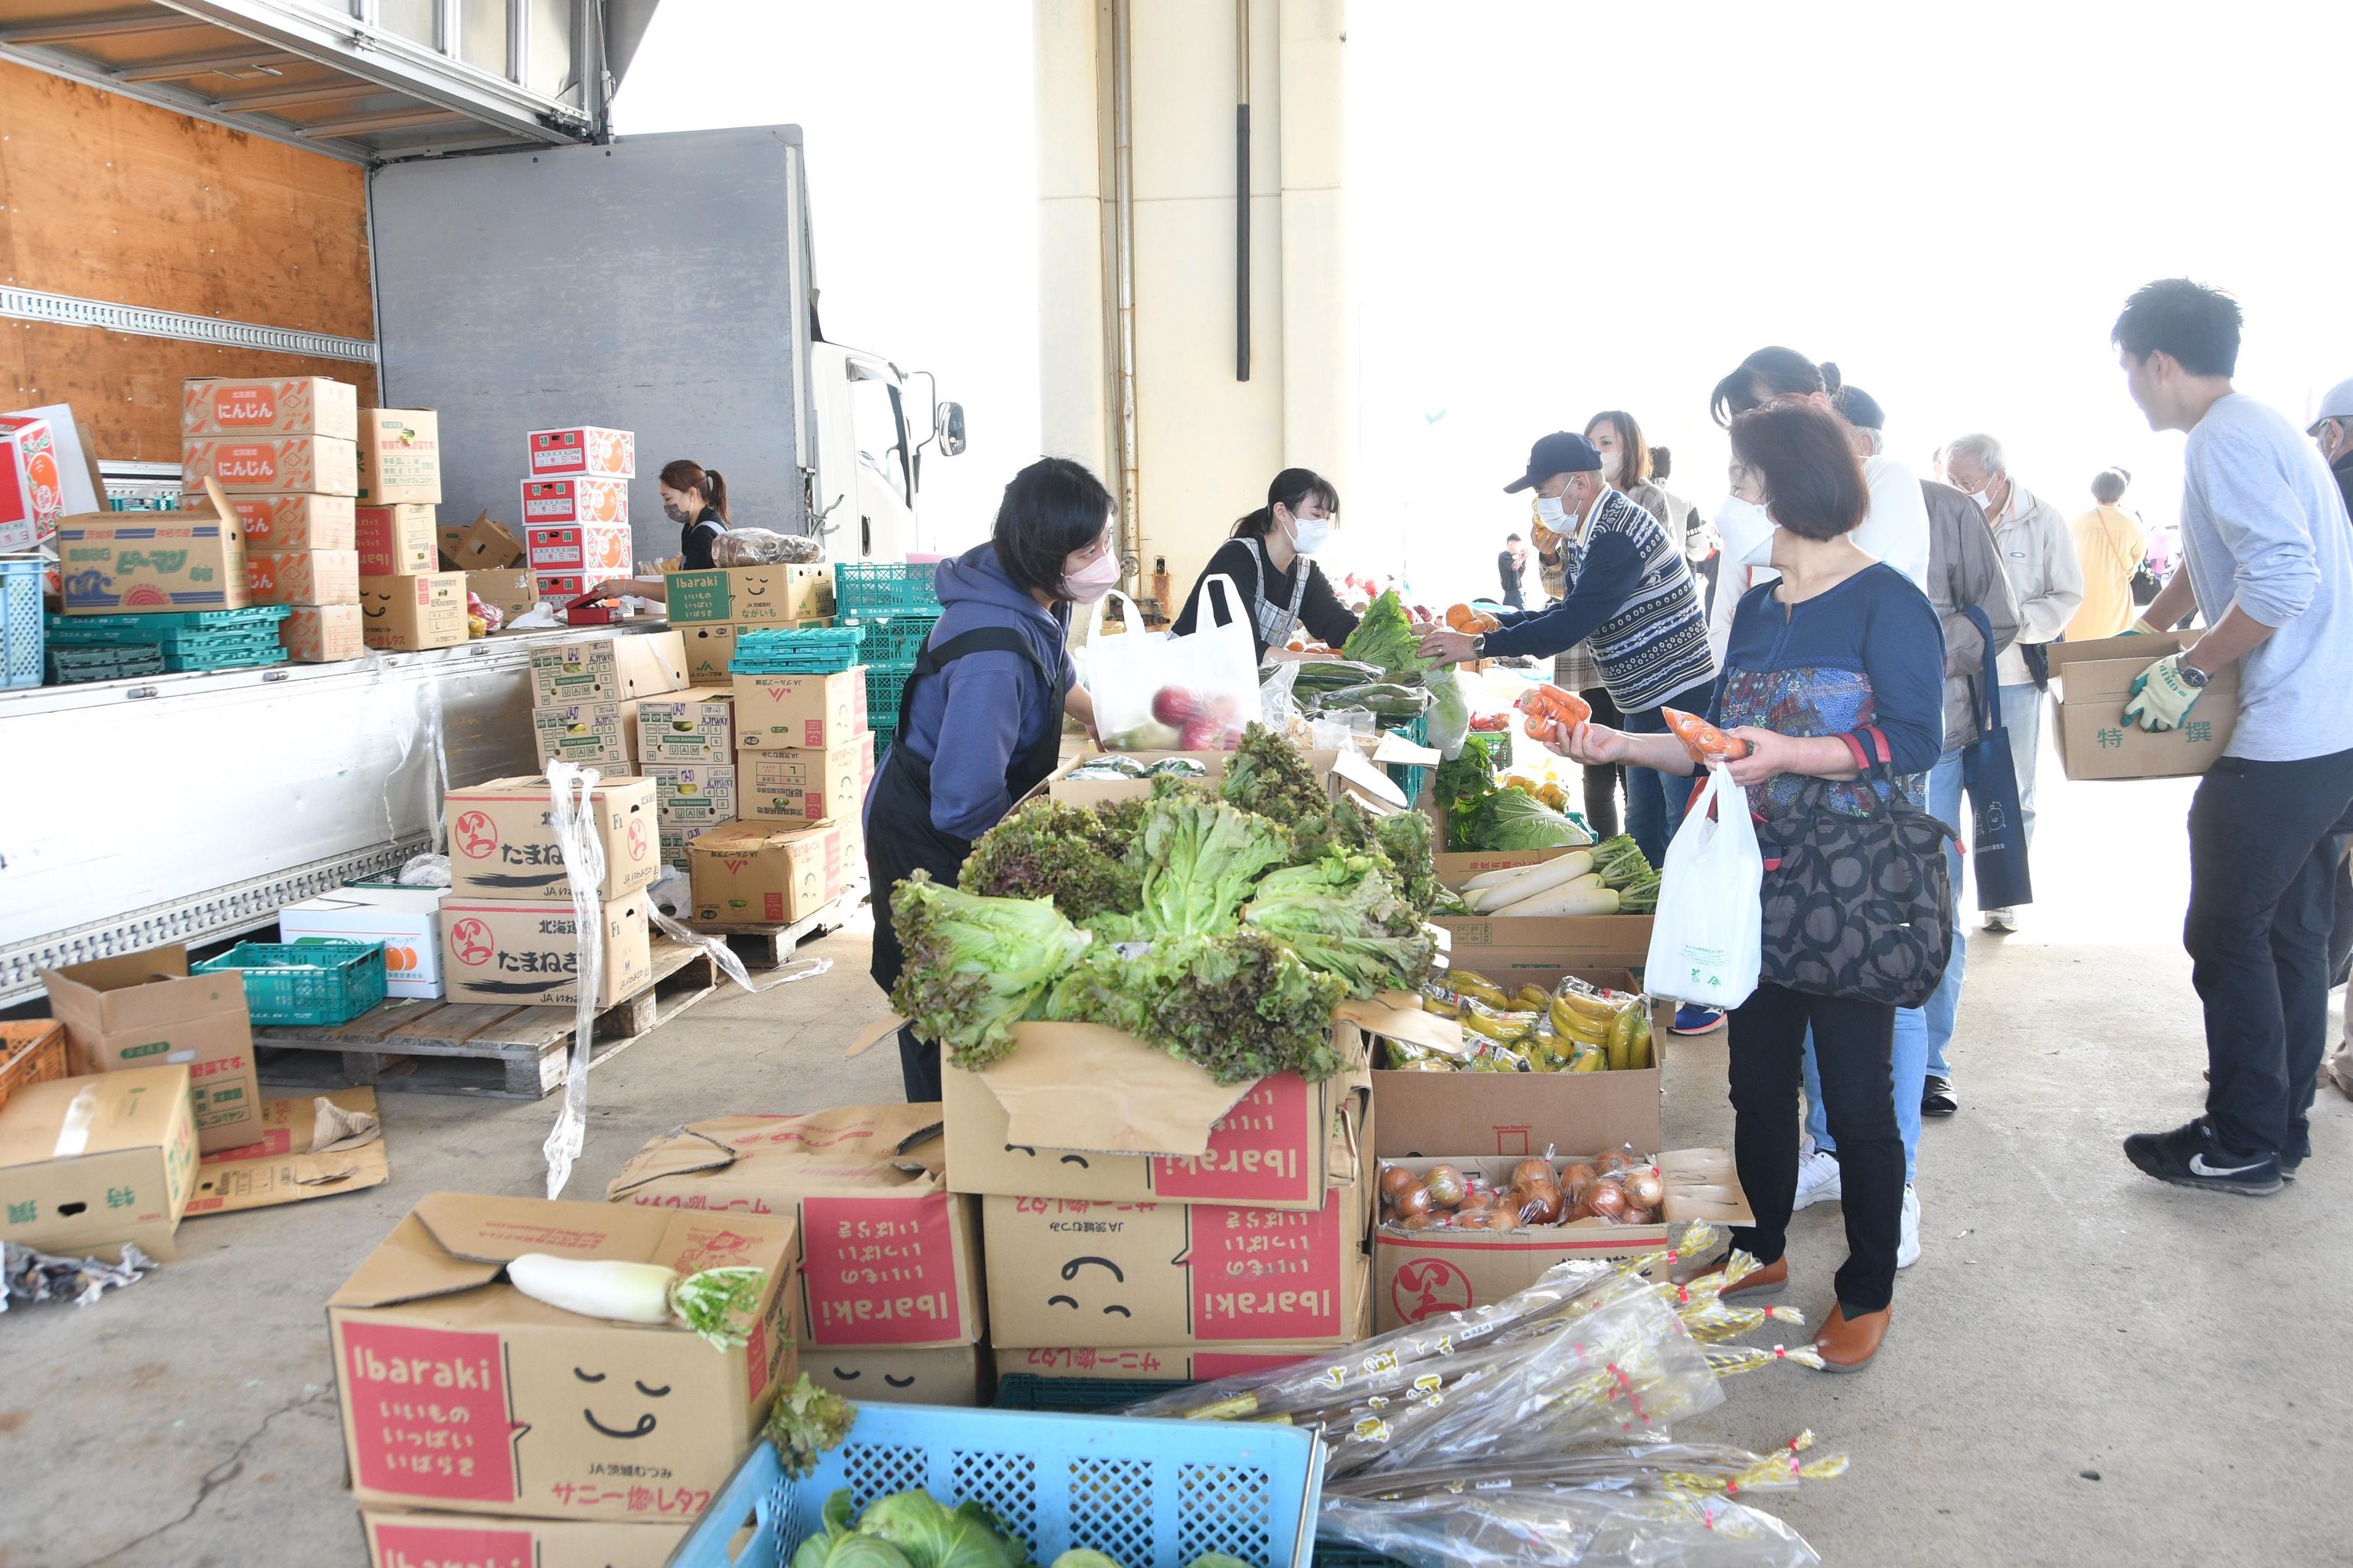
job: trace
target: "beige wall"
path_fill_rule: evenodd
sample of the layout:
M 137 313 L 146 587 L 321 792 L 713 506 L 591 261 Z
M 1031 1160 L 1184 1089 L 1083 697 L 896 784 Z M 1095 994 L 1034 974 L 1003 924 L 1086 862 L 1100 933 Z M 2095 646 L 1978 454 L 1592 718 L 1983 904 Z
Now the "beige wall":
M 1130 0 L 1139 566 L 1165 555 L 1179 598 L 1236 517 L 1258 505 L 1273 473 L 1293 463 L 1316 468 L 1345 489 L 1346 352 L 1342 227 L 1343 0 L 1251 0 L 1251 379 L 1235 379 L 1234 111 L 1236 90 L 1235 7 L 1216 0 Z M 1111 7 L 1120 0 L 1035 0 L 1040 137 L 1041 397 L 1046 448 L 1094 462 L 1116 493 L 1115 322 L 1112 308 Z

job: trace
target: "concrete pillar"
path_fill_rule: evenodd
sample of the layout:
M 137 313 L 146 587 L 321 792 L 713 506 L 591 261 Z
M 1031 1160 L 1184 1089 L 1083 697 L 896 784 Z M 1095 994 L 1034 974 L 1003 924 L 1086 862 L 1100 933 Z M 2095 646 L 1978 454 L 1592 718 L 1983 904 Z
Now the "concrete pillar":
M 1100 107 L 1107 87 L 1106 72 L 1099 68 L 1101 0 L 1034 0 L 1039 226 L 1041 438 L 1044 453 L 1082 460 L 1117 492 L 1117 475 L 1109 394 L 1111 364 L 1106 289 L 1109 190 L 1103 160 L 1105 128 Z

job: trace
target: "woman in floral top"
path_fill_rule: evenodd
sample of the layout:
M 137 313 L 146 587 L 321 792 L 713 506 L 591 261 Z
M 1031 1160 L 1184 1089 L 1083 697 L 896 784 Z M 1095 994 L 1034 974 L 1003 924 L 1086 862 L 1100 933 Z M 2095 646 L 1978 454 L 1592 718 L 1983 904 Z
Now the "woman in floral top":
M 1765 506 L 1776 525 L 1770 559 L 1780 578 L 1749 590 L 1739 602 L 1710 718 L 1752 747 L 1727 773 L 1747 790 L 1771 877 L 1778 829 L 1814 805 L 1866 816 L 1862 790 L 1894 789 L 1917 806 L 1942 744 L 1942 626 L 1925 595 L 1905 574 L 1862 552 L 1848 537 L 1868 512 L 1869 494 L 1859 465 L 1832 416 L 1804 403 L 1780 401 L 1745 413 L 1731 424 L 1734 493 Z M 1905 1161 L 1894 1113 L 1892 1071 L 1893 1005 L 1798 992 L 1767 983 L 1729 1016 L 1730 1096 L 1736 1110 L 1736 1162 L 1757 1223 L 1733 1232 L 1733 1243 L 1766 1266 L 1725 1293 L 1765 1294 L 1787 1284 L 1785 1245 L 1798 1173 L 1802 1041 L 1812 1027 L 1830 1127 L 1840 1149 L 1849 1256 L 1834 1279 L 1837 1304 L 1816 1341 L 1830 1367 L 1856 1371 L 1875 1354 L 1891 1316 Z M 1586 725 L 1553 739 L 1554 749 L 1582 763 L 1608 762 L 1689 773 L 1694 766 L 1678 740 Z M 1883 734 L 1892 758 L 1884 784 L 1862 779 L 1850 735 L 1869 752 Z

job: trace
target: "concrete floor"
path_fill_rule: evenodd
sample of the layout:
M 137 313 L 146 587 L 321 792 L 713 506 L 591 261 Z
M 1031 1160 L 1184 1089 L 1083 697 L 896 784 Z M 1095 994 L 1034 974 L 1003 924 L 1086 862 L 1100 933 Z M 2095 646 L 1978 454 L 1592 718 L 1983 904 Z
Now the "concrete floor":
M 2209 1197 L 2150 1184 L 2122 1161 L 2122 1135 L 2176 1124 L 2198 1109 L 2203 1039 L 2179 939 L 2187 783 L 2067 786 L 2049 758 L 2036 869 L 2045 895 L 2015 937 L 1975 939 L 1955 1064 L 1964 1110 L 1926 1131 L 1921 1162 L 1925 1258 L 1901 1279 L 1889 1346 L 1867 1374 L 1838 1379 L 1784 1367 L 1728 1382 L 1726 1405 L 1686 1432 L 1768 1448 L 1805 1427 L 1854 1460 L 1850 1476 L 1774 1504 L 1834 1564 L 2343 1563 L 2353 1555 L 2338 1501 L 2353 1468 L 2353 1379 L 2340 1316 L 2353 1289 L 2344 1216 L 2353 1205 L 2353 1103 L 2325 1090 L 2304 1180 L 2271 1201 Z M 322 1301 L 421 1194 L 438 1189 L 535 1194 L 552 1107 L 392 1093 L 384 1098 L 394 1180 L 364 1194 L 186 1224 L 181 1261 L 92 1307 L 21 1310 L 0 1323 L 0 1568 L 192 1568 L 364 1562 L 343 1469 Z M 592 1129 L 570 1195 L 592 1198 L 640 1142 L 682 1121 L 733 1111 L 788 1111 L 897 1095 L 895 1062 L 884 1050 L 845 1063 L 840 1047 L 882 1005 L 864 973 L 865 939 L 854 929 L 806 951 L 834 959 L 830 973 L 759 995 L 723 994 L 639 1043 L 591 1078 Z M 1675 1143 L 1729 1142 L 1721 1034 L 1670 1050 L 1668 1131 Z M 1818 1316 L 1843 1247 L 1836 1207 L 1797 1217 L 1793 1303 Z

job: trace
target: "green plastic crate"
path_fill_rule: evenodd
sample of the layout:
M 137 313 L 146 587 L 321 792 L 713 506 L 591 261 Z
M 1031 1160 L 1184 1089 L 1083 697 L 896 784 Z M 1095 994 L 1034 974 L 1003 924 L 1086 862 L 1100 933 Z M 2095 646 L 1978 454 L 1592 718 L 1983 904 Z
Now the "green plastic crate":
M 339 1026 L 349 1022 L 385 1002 L 387 980 L 383 942 L 308 941 L 293 943 L 240 942 L 220 956 L 195 964 L 195 973 L 239 970 L 252 1023 L 266 1025 Z
M 937 563 L 841 562 L 835 564 L 837 615 L 846 616 L 855 614 L 868 616 L 896 613 L 939 613 L 935 589 Z
M 164 655 L 165 668 L 173 672 L 205 672 L 231 668 L 265 667 L 287 662 L 288 653 L 282 646 L 271 646 L 265 647 L 248 647 L 208 653 L 194 654 L 174 652 L 167 648 Z
M 843 625 L 862 626 L 866 636 L 860 658 L 871 665 L 911 665 L 921 654 L 941 616 L 936 608 L 927 612 L 904 612 L 890 616 L 870 611 L 857 617 L 844 619 Z
M 132 632 L 138 635 L 123 640 L 154 642 L 169 636 L 218 632 L 235 629 L 275 631 L 277 623 L 290 616 L 290 608 L 284 605 L 257 605 L 234 609 L 109 615 L 48 615 L 46 621 L 53 640 L 62 635 L 85 634 L 94 640 L 110 632 Z
M 894 737 L 900 718 L 900 705 L 907 679 L 913 668 L 913 660 L 897 664 L 866 666 L 868 727 L 882 741 Z

